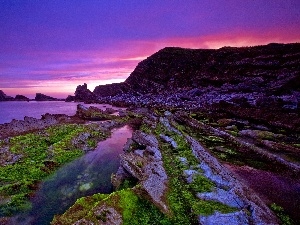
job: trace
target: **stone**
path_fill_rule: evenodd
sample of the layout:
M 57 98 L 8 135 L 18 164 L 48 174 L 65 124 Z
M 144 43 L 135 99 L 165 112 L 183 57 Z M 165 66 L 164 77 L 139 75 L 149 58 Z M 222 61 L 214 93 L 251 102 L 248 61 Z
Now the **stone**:
M 99 206 L 94 208 L 93 212 L 99 222 L 98 224 L 101 225 L 121 225 L 123 222 L 122 217 L 118 211 L 112 207 L 108 206 L 104 204 L 104 205 Z
M 237 211 L 239 212 L 236 212 L 224 214 L 217 212 L 216 211 L 213 215 L 205 216 L 199 216 L 198 220 L 200 225 L 223 225 L 227 224 L 234 225 L 242 225 L 251 224 L 247 215 L 246 212 L 242 211 Z
M 1 89 L 0 92 L 0 101 L 10 101 L 14 100 L 13 97 L 7 96 Z
M 69 95 L 68 95 L 65 101 L 68 102 L 76 101 L 75 100 L 75 96 Z
M 16 95 L 15 97 L 15 101 L 28 101 L 31 100 L 27 97 L 23 95 Z
M 153 135 L 149 135 L 139 130 L 138 130 L 134 132 L 132 136 L 132 140 L 139 144 L 139 145 L 144 146 L 149 146 L 153 147 L 158 148 L 158 142 L 155 136 Z
M 177 143 L 175 142 L 173 138 L 162 134 L 160 134 L 160 138 L 165 142 L 170 144 L 171 145 L 173 149 L 177 149 L 178 147 Z
M 94 93 L 89 90 L 86 83 L 82 84 L 84 85 L 78 85 L 75 92 L 74 101 L 79 102 L 92 102 L 96 101 L 96 97 Z
M 78 104 L 77 107 L 76 116 L 85 120 L 105 120 L 112 119 L 113 117 L 113 116 L 106 113 L 102 110 L 99 108 L 92 106 L 91 106 L 88 108 L 81 104 Z
M 137 192 L 144 196 L 146 196 L 157 206 L 164 212 L 169 212 L 168 206 L 165 202 L 165 195 L 167 190 L 168 178 L 163 165 L 161 152 L 158 148 L 158 141 L 155 136 L 147 134 L 143 132 L 138 130 L 133 133 L 132 140 L 140 145 L 145 146 L 145 150 L 136 149 L 132 149 L 130 152 L 126 151 L 120 155 L 120 162 L 122 169 L 119 169 L 120 173 L 113 176 L 113 181 L 116 185 L 120 185 L 120 180 L 125 179 L 121 174 L 125 171 L 125 175 L 130 174 L 134 178 L 138 180 L 140 187 Z
M 37 93 L 36 92 L 35 101 L 59 101 L 63 99 L 61 99 L 56 98 L 49 96 L 45 95 L 41 93 Z

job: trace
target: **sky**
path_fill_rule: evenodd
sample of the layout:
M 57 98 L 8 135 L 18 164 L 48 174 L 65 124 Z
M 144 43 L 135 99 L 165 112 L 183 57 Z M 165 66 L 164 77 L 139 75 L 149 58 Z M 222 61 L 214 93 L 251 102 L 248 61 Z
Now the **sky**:
M 0 90 L 13 97 L 17 94 L 21 94 L 31 98 L 37 93 L 41 93 L 56 97 L 64 98 L 68 95 L 73 95 L 77 86 L 86 83 L 92 92 L 96 85 L 122 82 L 128 77 L 140 61 L 163 48 L 173 46 L 188 48 L 205 48 L 214 49 L 226 46 L 249 46 L 265 44 L 273 42 L 285 43 L 300 42 L 300 0 L 294 0 L 0 0 Z

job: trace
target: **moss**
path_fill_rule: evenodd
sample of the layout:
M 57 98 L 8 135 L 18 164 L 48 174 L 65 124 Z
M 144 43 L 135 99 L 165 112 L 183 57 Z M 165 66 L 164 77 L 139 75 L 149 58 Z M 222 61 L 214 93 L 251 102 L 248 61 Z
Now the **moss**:
M 229 213 L 237 211 L 237 209 L 233 207 L 230 207 L 221 203 L 213 201 L 208 201 L 200 200 L 196 202 L 195 202 L 192 207 L 196 214 L 201 215 L 210 215 L 214 213 L 216 211 L 223 213 Z
M 136 186 L 137 182 L 137 179 L 133 178 L 129 178 L 125 180 L 124 180 L 121 185 L 117 188 L 117 191 L 125 189 L 132 188 L 135 186 Z
M 191 166 L 196 166 L 200 163 L 195 156 L 194 156 L 190 147 L 183 137 L 175 133 L 171 133 L 167 133 L 175 140 L 178 146 L 178 149 L 172 149 L 169 144 L 160 143 L 160 147 L 163 157 L 164 166 L 169 178 L 169 188 L 167 198 L 168 203 L 172 212 L 172 218 L 175 224 L 196 224 L 198 215 L 201 214 L 211 214 L 215 211 L 224 212 L 230 212 L 238 210 L 227 206 L 221 203 L 217 203 L 212 201 L 204 201 L 200 200 L 196 197 L 196 193 L 211 191 L 215 184 L 200 174 L 195 176 L 194 180 L 191 184 L 187 184 L 183 175 L 183 170 Z M 166 130 L 160 123 L 154 133 L 158 134 L 166 132 Z M 181 164 L 178 157 L 183 157 L 187 159 L 188 165 Z
M 159 144 L 162 153 L 164 166 L 169 178 L 169 183 L 167 195 L 167 202 L 171 211 L 169 215 L 165 215 L 152 203 L 138 195 L 134 192 L 140 187 L 136 184 L 136 180 L 125 180 L 116 192 L 109 195 L 103 195 L 99 194 L 89 197 L 79 199 L 66 213 L 60 216 L 56 216 L 51 224 L 72 224 L 83 218 L 97 224 L 99 220 L 106 221 L 106 213 L 95 214 L 96 208 L 104 205 L 115 208 L 122 216 L 123 224 L 166 224 L 198 224 L 198 215 L 207 215 L 218 211 L 222 213 L 226 213 L 235 211 L 237 210 L 217 202 L 200 200 L 196 197 L 196 193 L 210 191 L 214 188 L 215 184 L 200 174 L 195 176 L 192 183 L 188 184 L 183 176 L 183 170 L 195 167 L 200 163 L 192 152 L 190 147 L 184 138 L 176 133 L 167 130 L 163 125 L 159 123 L 154 130 L 147 125 L 143 124 L 140 127 L 143 132 L 154 134 L 157 136 L 164 134 L 172 137 L 179 147 L 175 150 L 168 144 L 160 142 Z M 214 142 L 222 142 L 223 140 L 211 136 L 207 138 Z M 180 162 L 179 157 L 184 157 L 188 161 L 187 166 Z M 185 127 L 179 125 L 175 127 L 183 132 L 187 131 Z
M 52 224 L 59 225 L 72 224 L 76 221 L 87 216 L 94 206 L 98 204 L 99 202 L 108 197 L 108 195 L 106 194 L 94 194 L 94 195 L 86 197 L 79 198 L 75 203 L 75 204 L 68 209 L 63 215 L 56 215 L 51 223 Z
M 202 175 L 198 174 L 193 177 L 193 182 L 190 184 L 189 185 L 190 188 L 197 193 L 200 192 L 208 192 L 212 191 L 212 190 L 215 186 L 215 184 L 211 181 L 209 180 L 205 177 Z
M 206 141 L 211 142 L 217 143 L 216 142 L 220 143 L 224 143 L 225 142 L 224 139 L 216 136 L 208 135 L 210 136 L 205 136 L 201 137 Z
M 95 143 L 107 135 L 107 134 L 97 130 L 97 125 L 92 124 L 88 125 L 64 124 L 49 127 L 42 132 L 29 133 L 24 135 L 17 136 L 9 139 L 7 143 L 2 142 L 2 145 L 7 146 L 11 152 L 23 156 L 16 163 L 0 167 L 0 195 L 7 197 L 12 196 L 12 202 L 0 205 L 0 216 L 11 215 L 26 208 L 29 203 L 25 201 L 33 190 L 37 183 L 45 178 L 61 165 L 62 165 L 82 155 L 83 151 L 77 146 L 73 139 L 79 137 L 83 133 L 88 133 L 90 134 L 86 140 L 87 144 Z M 15 196 L 22 196 L 23 201 L 15 200 Z
M 104 221 L 106 218 L 105 211 L 99 215 L 94 213 L 97 209 L 99 207 L 103 205 L 111 207 L 115 209 L 121 214 L 124 225 L 157 224 L 161 224 L 168 225 L 175 224 L 167 216 L 162 213 L 151 203 L 144 199 L 139 197 L 132 189 L 126 189 L 119 191 L 115 192 L 109 195 L 97 194 L 90 197 L 85 197 L 78 200 L 76 202 L 67 212 L 60 216 L 55 216 L 55 217 L 51 224 L 54 225 L 64 224 L 65 225 L 72 224 L 82 218 L 86 218 L 87 220 L 92 221 L 96 224 L 99 224 L 98 220 Z
M 272 203 L 270 206 L 270 207 L 275 213 L 280 220 L 281 220 L 282 224 L 283 225 L 293 225 L 294 223 L 292 219 L 286 214 L 283 208 L 275 203 Z
M 31 204 L 28 201 L 26 195 L 22 194 L 18 194 L 10 196 L 10 201 L 9 201 L 5 204 L 0 206 L 0 215 L 1 217 L 5 215 L 6 216 L 12 216 L 13 214 L 18 212 L 21 211 L 29 210 L 31 208 Z
M 293 144 L 295 147 L 300 148 L 300 144 L 296 143 L 298 144 Z

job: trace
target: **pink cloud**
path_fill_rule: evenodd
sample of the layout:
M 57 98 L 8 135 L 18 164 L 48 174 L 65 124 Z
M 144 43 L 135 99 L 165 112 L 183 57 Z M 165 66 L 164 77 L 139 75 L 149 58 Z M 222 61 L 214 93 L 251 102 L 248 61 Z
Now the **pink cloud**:
M 75 51 L 27 52 L 25 58 L 9 62 L 9 66 L 1 64 L 1 72 L 0 76 L 1 84 L 0 88 L 6 93 L 11 95 L 22 94 L 32 96 L 37 92 L 41 92 L 47 94 L 51 93 L 59 97 L 65 97 L 69 94 L 73 94 L 78 84 L 87 83 L 92 91 L 96 85 L 123 81 L 129 76 L 139 62 L 162 48 L 170 46 L 189 48 L 219 48 L 225 46 L 249 46 L 265 44 L 272 42 L 288 43 L 291 42 L 300 42 L 300 31 L 296 30 L 288 29 L 284 32 L 275 29 L 266 31 L 263 33 L 236 29 L 225 33 L 220 33 L 213 35 L 186 37 L 163 38 L 154 40 L 142 40 L 120 41 L 104 49 L 99 50 L 79 51 Z M 15 73 L 18 73 L 18 79 L 10 76 Z M 1 74 L 9 74 L 5 76 L 1 76 Z

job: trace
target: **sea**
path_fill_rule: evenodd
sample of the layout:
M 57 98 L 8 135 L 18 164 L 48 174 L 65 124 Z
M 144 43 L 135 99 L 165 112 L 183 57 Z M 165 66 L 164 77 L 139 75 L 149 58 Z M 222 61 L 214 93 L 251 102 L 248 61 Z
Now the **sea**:
M 77 105 L 80 104 L 84 105 L 88 107 L 90 106 L 94 106 L 104 110 L 107 108 L 121 109 L 120 108 L 114 107 L 108 104 L 87 104 L 75 102 L 53 101 L 28 101 L 30 102 L 24 101 L 5 101 L 0 103 L 0 124 L 7 123 L 11 122 L 14 119 L 19 120 L 23 120 L 25 116 L 33 117 L 39 119 L 40 119 L 42 115 L 47 113 L 54 114 L 65 114 L 71 116 L 76 113 Z

